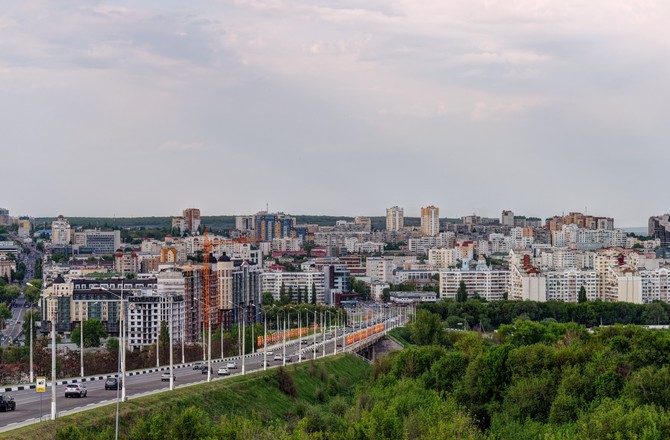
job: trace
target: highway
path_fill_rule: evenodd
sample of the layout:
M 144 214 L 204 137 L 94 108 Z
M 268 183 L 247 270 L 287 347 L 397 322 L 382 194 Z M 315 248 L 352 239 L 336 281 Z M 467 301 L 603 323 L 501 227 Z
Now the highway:
M 10 430 L 25 423 L 36 422 L 41 418 L 46 421 L 50 416 L 51 386 L 48 382 L 47 393 L 38 393 L 33 389 L 4 393 L 12 396 L 16 402 L 16 411 L 0 413 L 0 431 Z M 104 389 L 104 379 L 83 382 L 89 392 L 86 398 L 64 398 L 65 385 L 57 385 L 57 415 L 83 410 L 94 405 L 115 402 L 117 398 L 117 391 Z M 126 372 L 126 395 L 130 399 L 161 390 L 169 390 L 169 382 L 160 380 L 161 374 L 167 370 L 169 366 L 161 366 L 161 370 L 142 374 L 135 372 Z M 198 370 L 193 370 L 190 363 L 175 367 L 175 387 L 179 388 L 187 384 L 206 383 L 207 375 Z M 297 362 L 299 353 L 304 353 L 303 361 L 313 358 L 312 344 L 314 339 L 311 335 L 304 338 L 308 342 L 301 345 L 297 339 L 286 344 L 286 354 L 292 358 L 292 362 Z M 259 352 L 245 356 L 245 366 L 246 372 L 262 370 L 263 354 Z M 232 376 L 241 374 L 241 362 L 238 356 L 212 362 L 213 371 L 212 380 L 221 380 L 226 378 L 217 376 L 217 370 L 229 360 L 236 360 L 239 369 L 230 370 Z M 334 355 L 335 343 L 334 333 L 327 333 L 325 356 Z M 318 334 L 316 339 L 319 350 L 316 356 L 320 359 L 323 355 L 323 334 Z M 284 364 L 279 360 L 275 361 L 273 356 L 267 355 L 268 368 Z M 273 354 L 283 354 L 283 344 L 272 347 Z M 338 328 L 337 335 L 338 345 L 343 344 L 343 336 Z M 337 353 L 343 352 L 342 346 L 337 346 Z M 392 320 L 387 321 L 387 325 L 393 325 Z M 370 337 L 380 337 L 379 333 Z M 347 336 L 352 331 L 347 330 Z

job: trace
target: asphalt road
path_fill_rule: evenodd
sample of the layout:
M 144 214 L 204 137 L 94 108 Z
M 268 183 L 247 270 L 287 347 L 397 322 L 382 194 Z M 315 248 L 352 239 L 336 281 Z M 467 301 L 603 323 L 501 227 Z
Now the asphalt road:
M 11 425 L 34 419 L 42 418 L 46 419 L 50 417 L 51 388 L 49 383 L 46 393 L 37 393 L 34 389 L 5 393 L 12 396 L 16 402 L 16 411 L 0 413 L 0 429 L 7 428 Z M 57 409 L 58 413 L 71 410 L 80 409 L 100 403 L 116 401 L 117 395 L 116 390 L 104 390 L 104 379 L 84 383 L 88 391 L 87 397 L 81 398 L 64 398 L 65 385 L 57 385 Z M 130 376 L 126 376 L 126 396 L 131 398 L 160 390 L 169 390 L 169 381 L 161 381 L 160 377 L 164 370 L 150 373 Z M 175 369 L 175 388 L 187 384 L 206 382 L 207 375 L 187 366 L 182 368 Z M 309 344 L 299 344 L 298 340 L 286 344 L 286 354 L 292 357 L 292 362 L 297 362 L 300 351 L 305 353 L 302 361 L 312 359 L 314 355 L 312 349 L 313 337 L 307 337 Z M 245 361 L 245 368 L 247 372 L 261 370 L 264 356 L 257 353 L 252 355 L 247 355 Z M 217 376 L 217 370 L 233 357 L 223 360 L 213 361 L 212 380 L 221 380 L 225 378 Z M 329 333 L 330 339 L 326 339 L 325 348 L 325 355 L 330 356 L 334 354 L 334 333 Z M 323 346 L 323 336 L 318 334 L 317 341 L 319 352 L 315 355 L 319 358 L 324 355 Z M 283 361 L 275 361 L 273 356 L 267 355 L 268 367 L 283 365 Z M 241 373 L 241 360 L 237 358 L 238 370 L 230 370 L 233 376 Z M 273 347 L 274 354 L 283 354 L 282 346 Z M 342 344 L 342 335 L 338 329 L 337 335 L 339 344 Z M 337 347 L 337 352 L 341 352 L 343 347 Z
M 23 326 L 23 318 L 27 309 L 24 305 L 25 300 L 23 296 L 19 296 L 14 302 L 14 307 L 12 307 L 12 318 L 7 321 L 4 329 L 0 332 L 3 336 L 0 340 L 2 341 L 2 345 L 8 345 L 10 341 L 18 338 L 23 331 L 22 324 Z

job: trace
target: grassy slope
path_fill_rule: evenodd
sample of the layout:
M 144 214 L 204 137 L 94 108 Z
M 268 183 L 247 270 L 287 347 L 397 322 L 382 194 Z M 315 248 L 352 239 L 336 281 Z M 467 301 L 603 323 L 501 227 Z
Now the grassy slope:
M 121 406 L 120 419 L 121 433 L 125 436 L 136 420 L 161 412 L 176 415 L 191 405 L 199 407 L 211 416 L 216 423 L 222 415 L 236 412 L 245 414 L 258 413 L 263 420 L 282 419 L 295 412 L 298 401 L 287 396 L 278 390 L 275 378 L 275 369 L 267 372 L 258 372 L 225 380 L 178 389 L 171 393 L 163 393 L 131 400 Z M 292 372 L 299 399 L 313 403 L 318 389 L 326 386 L 319 375 L 319 366 L 323 365 L 329 378 L 338 377 L 349 385 L 349 393 L 360 383 L 369 378 L 370 365 L 352 355 L 338 356 L 315 361 L 316 374 L 310 374 L 310 362 L 287 367 L 288 372 Z M 98 433 L 109 427 L 114 427 L 115 419 L 115 404 L 60 418 L 56 421 L 60 428 L 70 424 L 78 426 L 84 433 L 92 431 Z M 39 439 L 53 437 L 53 423 L 46 422 L 0 434 L 0 439 Z

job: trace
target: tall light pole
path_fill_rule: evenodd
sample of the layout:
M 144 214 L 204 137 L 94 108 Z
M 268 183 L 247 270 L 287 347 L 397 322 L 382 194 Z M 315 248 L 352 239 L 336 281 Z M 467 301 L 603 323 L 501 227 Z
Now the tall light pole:
M 170 372 L 170 390 L 174 390 L 174 384 L 173 361 L 173 334 L 172 325 L 173 303 L 173 297 L 174 296 L 170 295 L 169 321 L 169 341 L 170 345 L 169 350 Z
M 242 370 L 241 372 L 244 376 L 245 372 L 245 360 L 246 356 L 245 335 L 245 331 L 246 311 L 246 307 L 242 307 L 244 303 L 241 303 L 240 306 L 242 310 L 243 314 L 242 319 Z
M 56 303 L 55 312 L 55 321 L 52 321 L 52 381 L 52 391 L 51 414 L 51 419 L 54 420 L 56 419 L 56 326 L 58 314 L 58 306 Z M 58 301 L 58 297 L 56 297 L 56 302 Z
M 80 326 L 80 375 L 83 379 L 84 375 L 84 342 L 83 313 L 83 309 L 82 311 L 82 320 Z M 82 307 L 83 308 L 83 304 Z
M 32 301 L 30 304 L 30 349 L 29 372 L 29 377 L 30 383 L 33 383 L 34 379 L 33 356 L 33 314 L 34 314 Z M 27 281 L 26 285 L 35 288 L 37 287 L 28 282 Z
M 316 358 L 316 335 L 317 315 L 317 311 L 315 306 L 314 313 L 314 322 L 313 341 L 313 360 L 317 359 Z
M 267 312 L 264 307 L 263 309 L 264 319 L 264 351 L 263 356 L 264 360 L 263 365 L 264 372 L 267 368 Z
M 121 352 L 120 360 L 121 366 L 121 401 L 126 401 L 126 373 L 125 358 L 126 346 L 125 323 L 126 325 L 125 316 L 125 302 L 128 300 L 124 300 L 123 296 L 124 292 L 124 280 L 122 277 L 121 282 L 121 296 L 118 295 L 106 288 L 100 286 L 100 289 L 105 291 L 119 298 L 118 302 L 120 306 L 121 313 L 120 314 L 120 326 L 121 344 L 120 342 Z

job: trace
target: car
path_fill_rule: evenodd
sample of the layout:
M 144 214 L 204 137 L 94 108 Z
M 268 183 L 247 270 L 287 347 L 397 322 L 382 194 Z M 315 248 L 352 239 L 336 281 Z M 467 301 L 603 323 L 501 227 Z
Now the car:
M 213 368 L 209 368 L 203 365 L 203 367 L 201 369 L 201 374 L 207 374 L 208 372 L 209 371 L 213 373 Z
M 304 345 L 308 345 L 310 342 L 308 340 L 304 339 L 305 340 L 302 340 L 301 344 Z
M 203 364 L 202 362 L 194 362 L 193 365 L 192 369 L 194 370 L 198 370 L 202 369 L 204 365 Z
M 237 369 L 238 367 L 235 361 L 231 361 L 227 363 L 226 368 L 231 369 Z
M 74 383 L 75 384 L 70 384 L 66 385 L 65 390 L 65 397 L 87 397 L 87 391 L 86 387 L 82 384 L 78 384 Z
M 12 396 L 5 394 L 0 394 L 0 412 L 13 411 L 16 409 L 16 403 L 13 398 Z
M 229 375 L 230 374 L 229 370 L 225 367 L 218 368 L 217 375 L 221 376 L 225 375 Z
M 120 388 L 118 387 L 122 385 L 122 379 L 120 379 L 113 377 L 109 377 L 105 382 L 105 390 L 117 390 Z
M 281 361 L 283 360 L 283 356 L 281 354 L 278 354 L 274 355 L 274 360 L 277 361 Z
M 269 350 L 271 351 L 267 351 L 266 354 L 268 356 L 273 356 L 274 352 L 273 354 L 273 351 Z
M 270 362 L 264 361 L 261 362 L 261 367 L 269 367 L 271 366 Z
M 291 356 L 287 356 L 289 355 L 285 356 L 284 357 L 284 361 L 287 363 L 292 362 L 292 360 Z
M 169 381 L 170 379 L 170 372 L 165 372 L 161 374 L 161 381 Z M 176 377 L 173 373 L 172 377 L 174 381 L 176 381 Z

